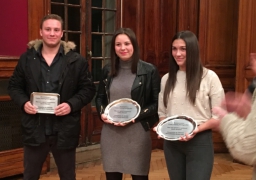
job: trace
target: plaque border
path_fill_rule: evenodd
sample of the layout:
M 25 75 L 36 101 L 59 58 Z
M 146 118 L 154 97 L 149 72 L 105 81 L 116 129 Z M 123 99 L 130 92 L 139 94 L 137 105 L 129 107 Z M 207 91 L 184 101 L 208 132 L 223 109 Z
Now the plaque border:
M 123 98 L 116 100 L 107 105 L 107 107 L 105 109 L 104 113 L 107 117 L 108 119 L 114 123 L 116 122 L 112 120 L 114 119 L 110 117 L 109 114 L 109 110 L 112 106 L 122 102 L 130 102 L 136 106 L 137 108 L 137 112 L 135 116 L 131 119 L 126 121 L 120 122 L 121 123 L 128 123 L 132 121 L 132 119 L 135 119 L 139 116 L 141 109 L 140 105 L 135 101 L 129 98 Z
M 60 94 L 56 93 L 52 93 L 38 92 L 32 92 L 30 96 L 30 101 L 33 106 L 34 104 L 34 96 L 38 95 L 41 96 L 57 96 L 58 101 L 57 104 L 60 104 Z M 54 112 L 50 113 L 52 112 L 49 112 L 37 110 L 37 113 L 50 114 L 54 114 Z
M 171 121 L 177 119 L 184 119 L 190 122 L 191 122 L 191 123 L 194 127 L 191 133 L 188 134 L 191 135 L 196 128 L 197 126 L 197 122 L 192 118 L 186 115 L 176 115 L 174 116 L 168 117 L 159 122 L 157 126 L 156 127 L 156 133 L 162 138 L 166 140 L 175 141 L 179 140 L 179 138 L 168 138 L 168 137 L 163 135 L 160 129 L 162 125 L 169 121 Z

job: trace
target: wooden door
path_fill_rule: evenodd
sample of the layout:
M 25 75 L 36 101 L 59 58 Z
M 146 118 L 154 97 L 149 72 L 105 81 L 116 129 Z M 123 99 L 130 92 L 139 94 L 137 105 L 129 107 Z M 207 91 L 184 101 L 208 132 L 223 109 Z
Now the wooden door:
M 120 20 L 121 0 L 87 0 L 86 18 L 87 22 L 86 31 L 86 38 L 87 36 L 86 44 L 87 58 L 91 65 L 91 70 L 95 85 L 98 87 L 99 82 L 102 68 L 106 64 L 110 62 L 110 44 L 113 34 L 116 29 L 120 27 Z M 88 144 L 100 143 L 100 139 L 101 131 L 103 123 L 99 118 L 96 110 L 94 98 L 90 106 L 90 112 L 88 120 L 87 145 Z
M 238 25 L 237 48 L 237 54 L 236 52 L 237 59 L 236 76 L 236 90 L 239 92 L 244 92 L 245 90 L 251 82 L 252 78 L 255 76 L 252 72 L 250 66 L 250 54 L 252 53 L 256 53 L 256 26 L 255 22 L 256 14 L 255 7 L 256 9 L 256 1 L 254 0 L 246 0 L 248 1 L 239 0 L 239 8 L 238 12 L 239 16 L 238 21 Z

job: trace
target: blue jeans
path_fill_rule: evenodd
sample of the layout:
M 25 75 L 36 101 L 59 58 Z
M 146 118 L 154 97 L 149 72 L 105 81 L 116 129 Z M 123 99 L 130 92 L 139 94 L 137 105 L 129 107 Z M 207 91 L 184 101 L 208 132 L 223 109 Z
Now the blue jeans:
M 212 130 L 208 130 L 200 133 L 196 134 L 194 138 L 189 141 L 185 142 L 179 141 L 170 141 L 164 140 L 164 152 L 167 166 L 170 179 L 173 180 L 210 180 L 214 159 L 214 152 L 212 138 Z

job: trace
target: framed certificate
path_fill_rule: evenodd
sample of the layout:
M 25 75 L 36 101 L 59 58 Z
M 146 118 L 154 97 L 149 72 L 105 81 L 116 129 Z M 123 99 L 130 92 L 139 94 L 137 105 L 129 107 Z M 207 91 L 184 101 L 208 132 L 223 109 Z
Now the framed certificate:
M 137 118 L 139 114 L 141 109 L 139 104 L 131 99 L 127 98 L 123 98 L 112 102 L 106 108 L 104 114 L 107 115 L 108 119 L 114 122 L 121 123 L 127 123 L 131 121 L 132 120 Z
M 30 100 L 33 105 L 37 108 L 37 113 L 54 114 L 54 109 L 60 102 L 60 95 L 56 93 L 49 93 L 33 92 L 31 95 Z
M 179 139 L 180 137 L 185 135 L 186 133 L 191 134 L 196 129 L 197 125 L 196 121 L 194 121 L 191 117 L 185 116 L 171 116 L 173 117 L 169 117 L 159 122 L 159 123 L 156 128 L 156 131 L 159 136 L 167 140 L 169 140 L 174 141 Z

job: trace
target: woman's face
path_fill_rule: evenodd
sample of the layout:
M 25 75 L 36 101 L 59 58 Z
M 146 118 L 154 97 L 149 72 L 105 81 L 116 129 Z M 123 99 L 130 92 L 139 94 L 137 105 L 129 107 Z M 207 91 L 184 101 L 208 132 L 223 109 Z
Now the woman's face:
M 124 34 L 118 34 L 120 35 L 116 36 L 115 43 L 115 51 L 117 55 L 121 60 L 125 61 L 130 60 L 131 56 L 132 56 L 134 51 L 133 46 L 128 36 Z
M 176 62 L 179 67 L 180 70 L 185 71 L 186 69 L 186 45 L 184 40 L 180 39 L 177 39 L 173 41 L 172 46 L 172 55 L 174 58 Z

